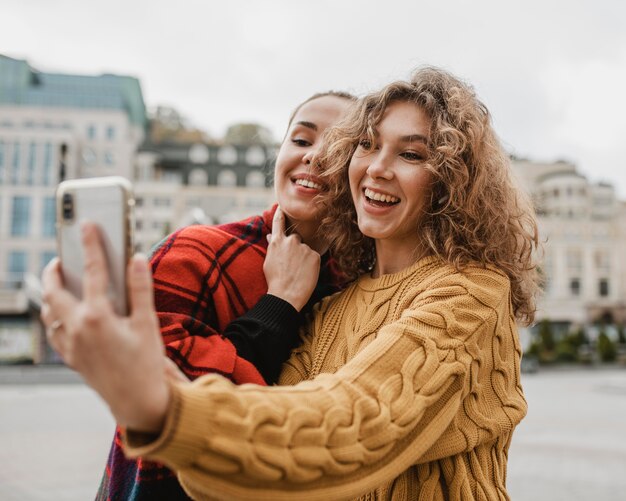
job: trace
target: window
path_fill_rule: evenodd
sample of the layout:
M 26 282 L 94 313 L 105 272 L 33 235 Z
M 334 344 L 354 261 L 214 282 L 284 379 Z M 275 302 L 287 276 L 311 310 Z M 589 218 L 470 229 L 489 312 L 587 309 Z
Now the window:
M 56 256 L 56 252 L 52 251 L 45 251 L 41 253 L 40 269 L 40 273 L 47 264 Z
M 107 127 L 106 132 L 106 136 L 107 140 L 111 140 L 115 139 L 115 130 L 114 126 L 111 125 Z
M 54 197 L 46 197 L 43 201 L 42 233 L 42 236 L 47 237 L 54 237 L 56 233 L 55 223 L 56 223 L 55 201 Z
M 265 175 L 260 171 L 250 171 L 246 176 L 246 187 L 263 188 L 265 185 Z
M 96 137 L 96 129 L 95 125 L 92 124 L 87 127 L 87 137 L 90 139 L 95 139 Z
M 246 155 L 246 162 L 251 165 L 258 166 L 263 165 L 266 159 L 264 150 L 259 146 L 252 146 L 247 150 Z
M 572 296 L 576 297 L 580 296 L 580 292 L 581 288 L 580 279 L 578 278 L 572 278 L 570 281 L 570 292 Z
M 233 187 L 237 185 L 237 179 L 236 175 L 234 171 L 228 169 L 224 169 L 219 172 L 217 178 L 217 185 L 227 187 Z
M 582 253 L 580 249 L 568 249 L 566 257 L 567 261 L 567 265 L 570 270 L 580 271 L 582 268 Z
M 219 149 L 218 154 L 218 161 L 223 164 L 230 165 L 236 163 L 237 159 L 237 152 L 235 148 L 231 146 L 224 146 Z
M 188 182 L 189 185 L 198 186 L 206 186 L 208 183 L 208 174 L 204 169 L 200 168 L 195 168 L 189 173 Z
M 5 170 L 5 160 L 4 162 L 5 153 L 4 142 L 0 140 L 0 184 L 4 184 Z
M 15 142 L 13 146 L 13 150 L 12 169 L 11 183 L 15 185 L 18 184 L 19 180 L 20 156 L 20 142 Z
M 186 208 L 192 208 L 199 207 L 201 203 L 201 199 L 198 197 L 191 197 L 186 200 L 185 204 Z
M 595 263 L 596 267 L 600 270 L 607 271 L 610 269 L 610 253 L 606 250 L 597 250 L 595 254 Z
M 13 198 L 13 208 L 11 224 L 11 236 L 28 236 L 30 227 L 30 208 L 31 202 L 30 197 L 17 196 Z
M 27 178 L 26 183 L 29 185 L 33 185 L 35 182 L 36 160 L 36 154 L 37 146 L 35 142 L 31 142 L 29 146 L 28 159 L 28 163 Z
M 87 147 L 88 148 L 85 148 L 82 154 L 83 161 L 85 165 L 90 166 L 92 166 L 96 164 L 97 158 L 95 151 L 91 148 Z
M 43 185 L 51 185 L 53 181 L 53 167 L 52 148 L 52 144 L 48 142 L 44 147 L 43 173 Z
M 9 253 L 8 260 L 8 267 L 9 279 L 11 282 L 18 283 L 22 281 L 23 277 L 27 270 L 27 253 L 24 251 L 13 251 Z
M 598 283 L 598 288 L 599 296 L 602 297 L 608 297 L 609 295 L 609 283 L 608 279 L 600 279 Z
M 104 154 L 104 161 L 105 165 L 110 166 L 114 165 L 115 161 L 114 155 L 113 152 L 109 151 L 106 151 Z
M 180 184 L 182 181 L 182 173 L 178 172 L 171 169 L 161 171 L 161 175 L 160 180 L 164 182 Z
M 169 198 L 161 197 L 155 197 L 153 201 L 153 205 L 156 207 L 169 207 L 171 203 L 170 199 Z

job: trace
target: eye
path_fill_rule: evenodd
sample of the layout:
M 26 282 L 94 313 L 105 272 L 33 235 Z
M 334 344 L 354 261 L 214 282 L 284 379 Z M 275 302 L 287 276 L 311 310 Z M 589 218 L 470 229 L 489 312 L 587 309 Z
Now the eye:
M 359 140 L 359 146 L 363 149 L 368 150 L 372 149 L 372 144 L 370 140 L 366 138 Z
M 412 151 L 407 151 L 400 154 L 400 156 L 406 160 L 412 162 L 416 162 L 420 161 L 424 159 L 424 156 L 420 153 Z
M 305 139 L 296 137 L 291 140 L 294 145 L 301 147 L 307 147 L 312 145 L 312 143 Z

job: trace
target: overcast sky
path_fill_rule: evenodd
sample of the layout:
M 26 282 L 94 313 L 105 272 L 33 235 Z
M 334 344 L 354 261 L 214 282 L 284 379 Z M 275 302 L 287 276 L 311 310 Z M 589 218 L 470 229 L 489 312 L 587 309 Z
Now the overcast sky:
M 360 94 L 374 90 L 393 79 L 406 78 L 414 67 L 425 64 L 441 66 L 471 82 L 492 113 L 498 133 L 511 153 L 538 161 L 569 160 L 594 181 L 603 180 L 615 183 L 621 198 L 626 199 L 626 14 L 626 3 L 622 0 L 455 0 L 440 1 L 358 0 L 149 0 L 0 0 L 0 54 L 26 59 L 41 71 L 87 74 L 112 73 L 134 75 L 140 79 L 148 108 L 162 104 L 176 107 L 191 123 L 219 137 L 230 123 L 253 120 L 267 125 L 279 140 L 292 107 L 312 93 L 329 89 L 344 89 Z

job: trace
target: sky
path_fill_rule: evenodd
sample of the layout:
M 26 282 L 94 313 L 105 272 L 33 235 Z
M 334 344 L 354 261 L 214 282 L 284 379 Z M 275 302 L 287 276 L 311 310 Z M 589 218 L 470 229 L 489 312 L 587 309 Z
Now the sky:
M 230 123 L 258 122 L 269 127 L 278 141 L 283 135 L 291 109 L 313 93 L 330 89 L 347 90 L 362 96 L 393 80 L 407 78 L 418 65 L 439 65 L 471 83 L 491 112 L 496 130 L 510 153 L 539 162 L 562 160 L 573 162 L 590 180 L 613 182 L 621 199 L 626 199 L 626 28 L 626 3 L 622 0 L 452 0 L 441 1 L 361 0 L 123 0 L 0 0 L 0 53 L 25 60 L 40 71 L 82 74 L 117 73 L 139 77 L 148 108 L 164 105 L 176 108 L 190 123 L 219 138 Z

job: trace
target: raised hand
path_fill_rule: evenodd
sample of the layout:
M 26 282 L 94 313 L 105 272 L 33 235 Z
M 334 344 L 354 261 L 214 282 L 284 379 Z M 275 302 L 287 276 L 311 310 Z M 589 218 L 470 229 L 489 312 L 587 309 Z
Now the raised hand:
M 276 211 L 273 220 L 272 232 L 269 241 L 268 250 L 263 269 L 268 285 L 268 293 L 276 296 L 288 302 L 299 311 L 305 306 L 314 290 L 319 276 L 321 259 L 319 254 L 301 241 L 300 236 L 294 233 L 289 235 L 285 234 L 285 217 L 279 206 Z
M 131 312 L 127 318 L 116 315 L 107 294 L 108 276 L 105 257 L 97 227 L 93 224 L 84 223 L 82 236 L 85 259 L 83 286 L 83 301 L 79 300 L 64 288 L 58 259 L 53 260 L 45 269 L 43 275 L 44 299 L 45 303 L 41 316 L 47 328 L 48 339 L 67 364 L 80 373 L 88 384 L 94 388 L 107 403 L 119 424 L 140 431 L 153 432 L 161 430 L 170 396 L 170 389 L 166 373 L 164 351 L 153 301 L 152 278 L 146 258 L 136 256 L 130 261 L 127 273 Z

